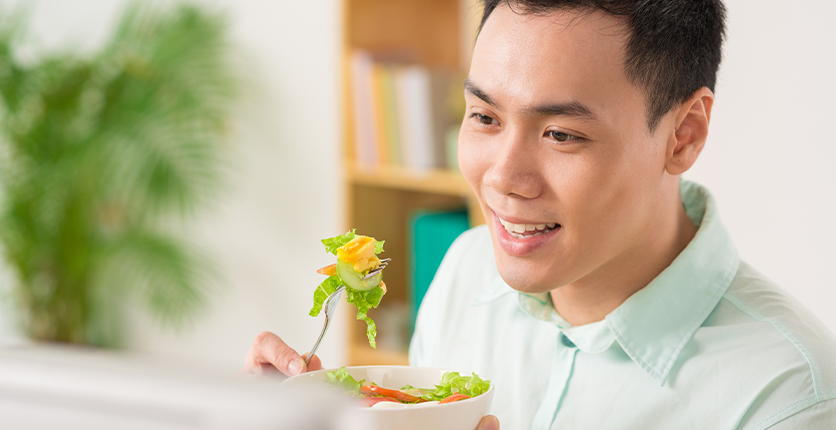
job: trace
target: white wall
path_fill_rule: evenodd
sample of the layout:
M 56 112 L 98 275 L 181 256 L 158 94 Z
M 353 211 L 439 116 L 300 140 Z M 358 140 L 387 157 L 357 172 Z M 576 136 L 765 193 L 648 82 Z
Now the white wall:
M 709 186 L 718 199 L 722 218 L 730 231 L 743 259 L 781 285 L 799 299 L 836 333 L 836 286 L 832 269 L 836 264 L 836 187 L 836 140 L 831 128 L 836 120 L 836 28 L 831 21 L 836 12 L 836 2 L 821 0 L 802 0 L 789 3 L 770 0 L 728 0 L 728 32 L 716 95 L 708 143 L 693 170 L 684 176 Z
M 339 233 L 342 217 L 339 196 L 339 128 L 341 123 L 338 60 L 340 21 L 338 0 L 274 1 L 218 0 L 231 14 L 232 34 L 255 87 L 251 87 L 238 114 L 230 154 L 231 176 L 224 200 L 197 223 L 193 233 L 218 263 L 220 293 L 193 326 L 175 335 L 141 319 L 134 328 L 132 349 L 202 360 L 237 369 L 253 337 L 263 329 L 281 333 L 290 344 L 306 351 L 320 330 L 320 321 L 307 316 L 312 290 L 320 278 L 312 269 L 329 262 L 317 241 L 325 234 Z M 831 218 L 836 210 L 836 194 L 833 188 L 836 149 L 829 127 L 836 116 L 836 66 L 834 57 L 836 2 L 804 0 L 791 3 L 761 0 L 727 0 L 729 29 L 708 145 L 694 169 L 685 176 L 710 186 L 719 201 L 722 217 L 730 230 L 743 258 L 791 291 L 836 333 L 836 294 L 829 269 L 836 256 L 836 228 Z M 124 0 L 40 0 L 34 10 L 34 31 L 45 45 L 95 47 L 105 36 Z M 342 364 L 342 326 L 335 326 L 320 352 L 327 363 Z

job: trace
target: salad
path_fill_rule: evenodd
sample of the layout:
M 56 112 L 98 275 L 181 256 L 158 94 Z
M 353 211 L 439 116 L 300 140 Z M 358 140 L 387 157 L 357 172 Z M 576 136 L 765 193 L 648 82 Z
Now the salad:
M 445 404 L 478 396 L 488 391 L 490 387 L 490 380 L 483 379 L 474 373 L 470 376 L 464 376 L 456 372 L 446 372 L 439 383 L 432 389 L 414 387 L 407 385 L 399 389 L 389 389 L 381 387 L 372 382 L 368 383 L 364 380 L 356 381 L 348 372 L 344 366 L 337 370 L 326 372 L 326 381 L 336 388 L 357 399 L 366 407 L 389 407 L 390 405 L 375 406 L 381 403 L 394 403 L 400 405 L 408 404 L 431 403 Z
M 321 312 L 323 305 L 327 298 L 341 286 L 345 285 L 346 301 L 357 308 L 357 319 L 365 321 L 367 325 L 367 336 L 371 347 L 376 348 L 375 340 L 377 333 L 375 322 L 367 314 L 368 310 L 377 307 L 386 291 L 386 287 L 382 280 L 382 271 L 371 277 L 364 279 L 369 273 L 380 266 L 381 262 L 376 255 L 383 252 L 384 241 L 378 241 L 374 238 L 355 234 L 355 229 L 343 235 L 321 240 L 327 251 L 337 257 L 337 263 L 321 268 L 316 272 L 329 276 L 317 288 L 314 293 L 314 304 L 309 314 L 315 317 Z

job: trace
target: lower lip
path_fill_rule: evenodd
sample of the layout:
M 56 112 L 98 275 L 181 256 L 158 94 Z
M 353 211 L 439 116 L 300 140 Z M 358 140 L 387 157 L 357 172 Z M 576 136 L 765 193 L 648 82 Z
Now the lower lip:
M 536 236 L 522 238 L 516 238 L 509 233 L 500 222 L 498 216 L 494 213 L 493 215 L 497 240 L 500 246 L 507 254 L 518 257 L 523 257 L 534 253 L 543 247 L 556 236 L 558 232 L 562 230 L 562 227 L 558 227 L 546 233 Z

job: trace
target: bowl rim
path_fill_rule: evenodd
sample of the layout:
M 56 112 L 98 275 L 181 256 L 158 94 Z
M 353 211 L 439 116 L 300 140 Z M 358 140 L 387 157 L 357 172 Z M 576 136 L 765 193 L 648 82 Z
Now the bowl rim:
M 412 369 L 433 370 L 445 372 L 453 371 L 464 375 L 468 372 L 463 372 L 458 370 L 440 367 L 417 366 L 401 365 L 365 365 L 361 366 L 343 366 L 334 368 L 322 369 L 314 371 L 302 373 L 288 378 L 281 383 L 283 385 L 292 379 L 310 377 L 315 374 L 338 370 L 343 367 L 347 369 L 386 368 L 399 368 L 403 369 L 408 368 Z M 382 409 L 360 408 L 360 410 L 368 410 L 377 413 L 394 413 L 398 411 L 422 409 L 431 408 L 441 406 L 437 403 L 420 403 L 418 404 L 411 404 L 405 408 L 390 408 Z M 492 379 L 488 390 L 478 396 L 446 404 L 442 406 L 461 404 L 466 404 L 478 401 L 483 401 L 486 399 L 478 400 L 478 399 L 494 391 L 495 385 Z M 471 374 L 476 373 L 471 371 Z

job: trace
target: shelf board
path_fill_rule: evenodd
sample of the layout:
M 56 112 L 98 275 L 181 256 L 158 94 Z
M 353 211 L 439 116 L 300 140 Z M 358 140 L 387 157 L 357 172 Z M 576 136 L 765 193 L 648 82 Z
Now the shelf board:
M 350 183 L 356 184 L 412 191 L 467 197 L 471 195 L 471 189 L 465 180 L 459 172 L 444 170 L 432 170 L 424 171 L 395 166 L 382 166 L 370 167 L 360 166 L 349 163 L 346 167 L 347 178 Z

